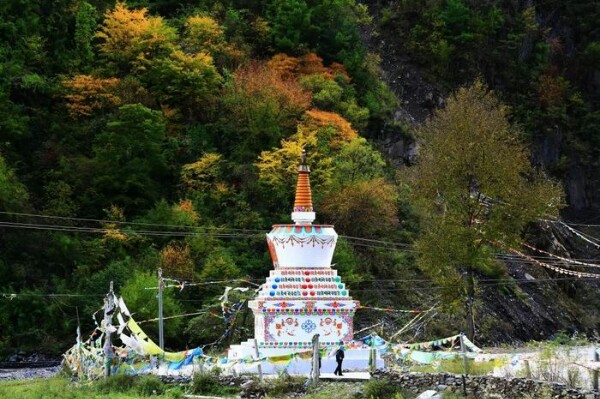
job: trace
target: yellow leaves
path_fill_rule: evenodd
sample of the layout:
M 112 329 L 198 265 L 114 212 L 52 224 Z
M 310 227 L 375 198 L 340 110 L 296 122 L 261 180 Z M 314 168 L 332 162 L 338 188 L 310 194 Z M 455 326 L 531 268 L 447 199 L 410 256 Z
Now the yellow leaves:
M 299 116 L 310 106 L 311 98 L 311 93 L 300 86 L 296 80 L 286 80 L 277 72 L 258 63 L 253 63 L 234 74 L 233 83 L 226 88 L 224 101 L 232 119 L 240 125 L 254 129 L 259 126 L 262 134 L 263 125 L 257 124 L 262 122 L 263 115 L 268 115 L 277 120 L 279 127 L 286 129 L 294 129 Z
M 123 208 L 113 205 L 109 209 L 104 211 L 107 213 L 107 218 L 115 221 L 113 222 L 104 223 L 103 228 L 105 229 L 104 238 L 105 241 L 109 241 L 113 240 L 122 242 L 127 240 L 127 236 L 120 230 L 118 221 L 125 221 L 125 218 Z
M 303 75 L 318 74 L 327 74 L 328 70 L 323 64 L 323 60 L 315 53 L 311 52 L 300 58 L 300 62 L 298 72 Z
M 282 140 L 280 148 L 262 152 L 256 165 L 259 171 L 259 179 L 263 182 L 275 186 L 282 186 L 293 187 L 303 147 L 308 149 L 308 162 L 313 171 L 311 177 L 314 184 L 320 186 L 324 189 L 331 184 L 333 173 L 334 156 L 343 148 L 354 140 L 358 138 L 358 134 L 343 117 L 335 113 L 316 110 L 310 110 L 305 113 L 304 121 L 297 126 L 297 132 L 287 139 Z
M 212 187 L 219 179 L 221 174 L 222 156 L 216 153 L 206 153 L 197 161 L 193 163 L 184 165 L 181 174 L 181 181 L 183 186 L 188 190 L 206 190 Z
M 213 46 L 220 44 L 224 41 L 224 32 L 220 25 L 213 18 L 206 16 L 193 16 L 188 18 L 185 24 L 190 41 L 202 48 L 209 49 Z
M 299 62 L 298 58 L 289 56 L 283 53 L 279 53 L 274 56 L 268 61 L 267 66 L 271 69 L 277 72 L 282 78 L 286 79 L 295 78 L 298 73 Z
M 116 78 L 103 79 L 87 75 L 77 75 L 63 82 L 63 86 L 68 89 L 69 94 L 65 96 L 67 103 L 67 107 L 71 116 L 75 118 L 82 116 L 89 116 L 95 110 L 111 107 L 115 107 L 121 105 L 121 98 L 116 94 L 115 90 L 120 80 Z
M 190 55 L 183 52 L 184 51 L 176 50 L 170 54 L 170 58 L 174 61 L 175 65 L 174 69 L 180 72 L 187 71 L 195 71 L 199 72 L 204 70 L 208 68 L 212 68 L 213 59 L 209 54 L 202 52 Z
M 176 36 L 175 30 L 167 26 L 161 17 L 148 16 L 146 8 L 129 10 L 124 2 L 117 2 L 114 9 L 106 12 L 103 24 L 96 36 L 101 39 L 100 50 L 106 57 L 120 63 L 128 63 L 145 57 L 146 53 L 175 40 Z
M 240 64 L 245 54 L 236 47 L 226 41 L 223 29 L 216 20 L 208 16 L 198 15 L 188 18 L 185 25 L 186 31 L 184 42 L 182 46 L 189 52 L 207 52 L 214 56 L 220 65 L 236 66 Z
M 290 185 L 294 180 L 297 172 L 301 157 L 302 149 L 306 146 L 311 147 L 315 147 L 317 143 L 317 137 L 316 132 L 299 127 L 297 133 L 287 140 L 282 140 L 280 148 L 269 151 L 263 151 L 259 157 L 259 161 L 256 165 L 259 171 L 259 180 L 275 186 L 280 185 Z M 318 169 L 313 162 L 316 154 L 312 152 L 308 154 L 309 156 L 309 164 L 313 165 L 313 169 Z

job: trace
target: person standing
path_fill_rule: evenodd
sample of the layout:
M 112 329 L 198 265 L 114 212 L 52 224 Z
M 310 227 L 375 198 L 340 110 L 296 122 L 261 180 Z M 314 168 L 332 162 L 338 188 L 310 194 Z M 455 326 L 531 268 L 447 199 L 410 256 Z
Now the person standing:
M 340 342 L 340 346 L 338 350 L 336 352 L 335 356 L 337 364 L 337 368 L 335 369 L 334 374 L 337 375 L 342 376 L 342 365 L 345 355 L 344 351 L 345 351 L 343 342 L 341 340 Z

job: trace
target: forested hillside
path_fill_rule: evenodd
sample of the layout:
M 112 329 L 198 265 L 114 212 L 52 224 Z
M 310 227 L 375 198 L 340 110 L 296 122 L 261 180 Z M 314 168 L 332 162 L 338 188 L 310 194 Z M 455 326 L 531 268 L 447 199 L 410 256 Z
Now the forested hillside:
M 532 150 L 530 160 L 540 177 L 562 182 L 568 205 L 562 212 L 567 218 L 594 221 L 600 190 L 597 173 L 600 144 L 598 7 L 593 1 L 553 2 L 511 2 L 452 0 L 381 2 L 346 0 L 211 0 L 161 1 L 5 0 L 0 3 L 0 349 L 6 354 L 17 350 L 58 352 L 71 345 L 79 321 L 86 335 L 94 329 L 90 315 L 100 308 L 111 280 L 139 321 L 156 317 L 156 273 L 159 266 L 174 287 L 165 289 L 165 316 L 190 315 L 165 321 L 166 347 L 179 348 L 214 342 L 225 345 L 251 335 L 252 321 L 242 296 L 230 298 L 234 312 L 223 314 L 219 299 L 225 286 L 261 283 L 271 267 L 264 236 L 271 224 L 289 221 L 301 148 L 307 148 L 318 222 L 334 222 L 341 237 L 333 260 L 354 297 L 366 305 L 404 309 L 434 309 L 409 334 L 432 337 L 463 329 L 464 311 L 460 298 L 418 261 L 414 246 L 429 222 L 419 215 L 414 194 L 420 189 L 410 177 L 423 122 L 434 110 L 454 101 L 446 97 L 463 85 L 496 90 L 489 107 L 500 107 L 498 126 L 517 135 Z M 529 263 L 511 260 L 506 266 L 498 261 L 469 273 L 476 280 L 496 282 L 477 286 L 477 334 L 486 342 L 543 338 L 560 329 L 592 331 L 599 328 L 597 283 L 551 280 L 557 275 Z M 512 226 L 545 248 L 566 248 L 577 258 L 597 258 L 594 247 L 581 247 L 571 233 L 528 224 Z M 413 317 L 402 313 L 358 313 L 359 327 L 385 320 L 383 335 L 390 334 Z M 388 160 L 387 147 L 401 141 L 407 149 Z M 525 272 L 543 280 L 545 284 L 519 284 Z M 157 324 L 152 320 L 143 327 L 154 335 Z

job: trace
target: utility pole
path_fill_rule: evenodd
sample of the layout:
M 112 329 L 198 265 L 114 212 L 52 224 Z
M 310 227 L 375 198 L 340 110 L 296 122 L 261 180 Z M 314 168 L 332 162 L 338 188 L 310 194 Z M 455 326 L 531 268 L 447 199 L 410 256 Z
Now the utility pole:
M 468 374 L 468 366 L 466 354 L 466 347 L 464 343 L 464 333 L 461 332 L 459 337 L 460 343 L 461 353 L 462 351 L 463 362 L 464 372 L 462 376 L 463 389 L 463 393 L 466 397 L 466 377 Z
M 164 351 L 164 340 L 163 319 L 163 289 L 164 285 L 162 275 L 162 269 L 158 267 L 158 307 L 159 329 L 159 345 L 160 349 Z
M 593 389 L 597 391 L 599 390 L 599 378 L 600 370 L 599 365 L 596 365 L 596 367 L 593 372 L 592 382 L 593 384 Z M 594 359 L 596 363 L 600 362 L 600 348 L 595 348 L 594 355 Z
M 104 376 L 105 378 L 110 376 L 111 372 L 111 365 L 114 355 L 111 338 L 112 332 L 111 333 L 112 325 L 112 317 L 114 313 L 115 308 L 113 286 L 113 280 L 110 283 L 109 291 L 105 298 L 104 305 L 104 331 L 105 337 L 103 351 L 104 349 L 104 364 L 105 362 Z
M 78 307 L 76 307 L 77 325 L 77 355 L 79 362 L 77 369 L 77 376 L 80 380 L 81 379 L 83 372 L 83 361 L 82 340 L 80 322 L 78 310 Z
M 375 335 L 371 333 L 371 340 L 370 359 L 370 371 L 371 373 L 375 372 L 376 368 L 376 360 L 377 356 L 376 351 L 374 347 L 374 341 Z
M 475 283 L 474 272 L 473 267 L 469 265 L 464 275 L 466 279 L 467 289 L 467 298 L 465 304 L 466 313 L 467 331 L 467 336 L 473 343 L 475 340 L 475 317 L 474 312 L 475 290 Z
M 254 341 L 255 353 L 256 358 L 259 359 L 260 355 L 259 352 L 257 339 L 256 338 L 252 341 Z M 264 380 L 263 379 L 262 366 L 260 362 L 259 362 L 257 367 L 260 381 Z
M 312 365 L 312 376 L 311 374 L 313 386 L 315 386 L 318 384 L 320 375 L 320 357 L 319 338 L 319 334 L 315 334 L 312 339 L 313 350 Z

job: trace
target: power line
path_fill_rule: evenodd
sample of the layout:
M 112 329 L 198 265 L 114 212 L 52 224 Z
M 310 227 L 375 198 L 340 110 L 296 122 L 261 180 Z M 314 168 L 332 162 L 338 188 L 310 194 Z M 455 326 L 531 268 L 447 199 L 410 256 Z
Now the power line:
M 477 286 L 481 288 L 507 285 L 520 284 L 537 284 L 564 281 L 594 282 L 598 279 L 590 277 L 558 277 L 556 278 L 516 279 L 499 280 L 495 279 L 483 279 L 477 280 Z M 373 288 L 360 288 L 352 289 L 351 292 L 389 292 L 412 291 L 433 291 L 464 287 L 464 284 L 449 284 L 447 285 L 439 285 L 423 287 L 415 287 Z M 51 298 L 68 297 L 104 297 L 104 295 L 84 294 L 75 294 L 51 293 L 47 294 L 25 293 L 0 293 L 0 297 L 11 300 L 20 297 L 47 297 Z M 405 280 L 400 279 L 396 280 L 365 280 L 371 282 L 399 282 L 397 283 L 431 282 L 431 280 Z M 153 319 L 146 321 L 155 321 Z
M 127 225 L 134 226 L 142 226 L 165 227 L 181 229 L 190 229 L 195 230 L 199 229 L 212 230 L 228 231 L 251 232 L 264 233 L 266 230 L 254 229 L 242 229 L 226 227 L 206 226 L 181 225 L 165 224 L 141 222 L 131 222 L 103 219 L 68 217 L 28 213 L 8 212 L 5 211 L 0 213 L 6 215 L 61 220 L 76 221 L 93 222 L 109 224 Z M 382 244 L 385 245 L 411 247 L 410 244 L 371 239 L 359 237 L 341 235 L 338 237 L 350 240 L 355 240 Z M 51 227 L 55 226 L 60 227 L 78 229 L 91 229 L 88 227 L 62 226 L 41 224 L 37 224 L 41 226 Z M 173 234 L 173 231 L 163 233 Z M 160 233 L 157 230 L 152 232 Z M 34 222 L 30 225 L 36 225 Z M 21 222 L 21 225 L 26 224 Z
M 253 229 L 241 229 L 225 227 L 209 226 L 178 225 L 141 222 L 130 222 L 113 220 L 103 219 L 84 218 L 72 217 L 66 217 L 49 215 L 25 213 L 11 212 L 2 211 L 0 214 L 16 216 L 33 217 L 50 219 L 91 222 L 104 223 L 114 223 L 122 225 L 154 226 L 157 227 L 185 228 L 192 229 L 226 230 L 235 231 L 246 231 L 263 232 L 263 230 Z
M 566 267 L 593 268 L 600 268 L 600 265 L 593 264 L 589 264 L 581 262 L 575 261 L 567 262 L 554 258 L 549 258 L 531 257 L 535 260 L 528 260 L 521 258 L 517 257 L 513 257 L 502 255 L 500 255 L 495 258 L 503 261 L 514 263 L 531 264 L 537 264 L 537 260 L 538 261 L 544 262 L 554 266 L 562 267 Z
M 7 222 L 2 221 L 0 226 L 12 228 L 18 228 L 53 231 L 96 233 L 109 233 L 115 230 L 105 228 L 83 227 L 34 223 Z M 219 238 L 259 237 L 256 233 L 251 234 L 237 233 L 210 232 L 170 231 L 138 230 L 126 230 L 124 231 L 118 230 L 123 233 L 129 233 L 150 236 L 172 236 L 179 237 L 202 236 L 209 236 Z M 410 247 L 409 244 L 347 236 L 340 236 L 349 240 L 352 245 L 360 246 L 369 248 L 418 253 L 418 251 L 405 248 L 398 248 L 393 246 L 399 246 Z M 519 252 L 518 255 L 525 258 L 529 258 L 532 263 L 544 266 L 560 273 L 571 274 L 580 273 L 562 269 L 554 264 L 545 263 L 534 257 L 529 256 Z M 36 217 L 49 217 L 58 219 L 79 220 L 102 222 L 115 222 L 97 219 L 71 218 L 19 213 L 0 212 L 0 214 L 6 214 Z M 600 267 L 600 265 L 594 265 L 558 256 L 535 248 L 526 244 L 523 245 L 542 253 L 548 254 L 563 261 L 574 263 L 580 266 L 591 267 Z M 128 222 L 124 222 L 133 225 L 143 223 Z M 352 240 L 363 241 L 368 243 L 351 242 Z M 597 276 L 587 273 L 588 277 Z M 147 225 L 155 225 L 162 226 L 157 224 L 144 224 Z
M 374 243 L 378 243 L 380 244 L 392 246 L 400 246 L 405 247 L 412 248 L 411 244 L 395 242 L 385 241 L 381 240 L 371 239 L 356 237 L 341 235 L 338 237 L 352 240 L 356 240 Z
M 122 230 L 106 228 L 90 227 L 83 227 L 63 225 L 59 225 L 35 223 L 28 223 L 0 221 L 0 227 L 29 229 L 31 230 L 50 231 L 67 232 L 104 234 L 112 232 L 116 230 L 123 234 L 135 234 L 143 236 L 170 237 L 191 237 L 200 236 L 220 238 L 232 238 L 249 237 L 262 238 L 262 234 L 254 233 L 235 233 L 213 232 L 171 231 L 143 230 Z M 349 244 L 373 249 L 400 250 L 407 252 L 419 252 L 414 250 L 410 249 L 410 244 L 402 243 L 397 243 L 386 241 L 347 236 L 338 236 L 348 240 Z M 379 243 L 383 245 L 366 244 L 354 241 L 363 241 L 371 243 Z M 393 246 L 403 246 L 407 248 L 396 248 Z
M 82 294 L 64 294 L 60 293 L 50 294 L 25 293 L 0 293 L 0 296 L 6 299 L 13 299 L 21 296 L 30 297 L 47 297 L 51 298 L 66 297 L 104 297 L 104 295 Z
M 260 237 L 255 233 L 250 233 L 246 234 L 240 233 L 220 233 L 204 232 L 164 231 L 142 230 L 117 230 L 120 232 L 126 234 L 135 234 L 145 236 L 163 236 L 186 237 L 201 236 L 221 238 L 255 237 Z M 86 233 L 107 233 L 114 232 L 114 229 L 105 228 L 83 227 L 56 225 L 38 224 L 11 222 L 6 222 L 0 221 L 0 227 L 17 228 L 48 231 L 77 232 Z
M 166 227 L 180 229 L 203 230 L 230 231 L 263 233 L 267 230 L 210 226 L 179 225 L 142 222 L 133 222 L 103 219 L 72 217 L 68 217 L 40 214 L 0 211 L 0 215 L 7 215 L 21 217 L 27 217 L 49 219 L 75 221 L 92 222 L 121 225 L 138 226 Z M 339 237 L 344 239 L 374 243 L 383 245 L 386 249 L 386 246 L 398 246 L 412 248 L 412 244 L 372 239 L 352 236 L 340 235 Z M 37 224 L 29 224 L 32 225 L 38 225 L 48 227 L 54 227 L 68 229 L 83 229 L 81 230 L 91 229 L 91 232 L 104 232 L 107 228 L 98 228 Z M 600 227 L 600 224 L 585 224 L 568 222 L 546 219 L 539 220 L 554 223 L 559 223 L 568 226 Z M 148 231 L 140 230 L 142 231 L 131 230 L 134 232 L 144 234 L 148 233 L 170 235 L 185 233 L 178 231 L 158 231 L 152 230 Z M 18 225 L 23 225 L 26 223 L 21 223 Z M 365 243 L 361 246 L 367 246 Z M 198 232 L 193 233 L 198 235 Z M 373 248 L 379 248 L 378 246 Z

